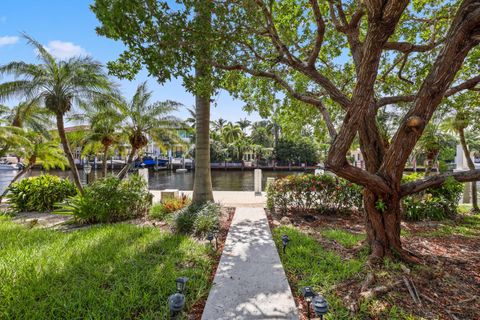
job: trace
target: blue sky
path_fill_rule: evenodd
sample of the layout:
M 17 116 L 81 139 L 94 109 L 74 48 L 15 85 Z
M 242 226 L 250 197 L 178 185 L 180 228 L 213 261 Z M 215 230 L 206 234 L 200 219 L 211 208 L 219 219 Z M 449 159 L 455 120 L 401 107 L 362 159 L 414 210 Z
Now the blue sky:
M 36 62 L 35 54 L 32 48 L 19 36 L 21 32 L 26 32 L 44 45 L 55 56 L 62 58 L 80 54 L 89 54 L 97 60 L 105 63 L 116 58 L 123 50 L 123 44 L 97 35 L 94 28 L 100 24 L 89 8 L 91 0 L 0 0 L 0 64 L 4 64 L 14 60 L 21 60 L 29 62 Z M 152 78 L 147 78 L 147 73 L 143 70 L 133 82 L 116 79 L 126 97 L 131 97 L 140 82 L 147 80 L 156 100 L 176 100 L 188 107 L 194 106 L 194 97 L 183 89 L 180 80 L 174 80 L 161 86 Z M 249 115 L 242 110 L 243 102 L 232 98 L 228 93 L 223 91 L 216 98 L 216 108 L 212 104 L 211 120 L 222 118 L 233 121 L 246 117 L 253 121 L 261 118 L 255 113 Z M 186 110 L 181 110 L 178 115 L 186 118 Z M 9 101 L 6 105 L 15 103 L 15 101 Z

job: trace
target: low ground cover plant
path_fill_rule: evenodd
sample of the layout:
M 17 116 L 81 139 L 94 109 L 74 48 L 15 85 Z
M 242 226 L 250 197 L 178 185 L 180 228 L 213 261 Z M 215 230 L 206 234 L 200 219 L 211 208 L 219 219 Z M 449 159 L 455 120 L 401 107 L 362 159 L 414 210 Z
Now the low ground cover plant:
M 112 176 L 97 180 L 88 186 L 84 188 L 84 194 L 68 198 L 66 201 L 58 206 L 57 213 L 72 214 L 79 221 L 84 223 L 113 222 L 122 221 L 138 217 L 147 213 L 151 205 L 152 195 L 148 192 L 146 183 L 143 178 L 138 175 L 132 175 L 125 179 L 121 180 L 116 177 Z
M 157 203 L 153 204 L 149 211 L 150 218 L 158 220 L 166 220 L 173 212 L 177 211 L 190 204 L 190 199 L 185 195 L 180 196 L 182 197 L 169 198 Z
M 343 179 L 334 177 L 329 175 L 321 175 L 305 174 L 303 175 L 293 175 L 277 180 L 269 185 L 267 192 L 267 207 L 270 209 L 277 209 L 284 213 L 290 210 L 297 210 L 303 212 L 315 211 L 320 213 L 341 212 L 362 208 L 362 197 L 361 192 L 362 188 Z
M 23 179 L 11 185 L 9 188 L 7 196 L 8 201 L 12 206 L 15 211 L 23 212 L 38 211 L 42 212 L 53 210 L 56 203 L 63 201 L 67 198 L 77 194 L 77 190 L 73 182 L 68 179 L 64 179 L 57 176 L 46 174 L 41 174 L 43 175 Z
M 221 207 L 218 203 L 208 202 L 202 205 L 193 205 L 187 206 L 175 212 L 172 216 L 171 223 L 176 232 L 187 234 L 194 234 L 198 236 L 203 236 L 211 232 L 216 232 L 219 228 L 219 219 L 221 212 Z

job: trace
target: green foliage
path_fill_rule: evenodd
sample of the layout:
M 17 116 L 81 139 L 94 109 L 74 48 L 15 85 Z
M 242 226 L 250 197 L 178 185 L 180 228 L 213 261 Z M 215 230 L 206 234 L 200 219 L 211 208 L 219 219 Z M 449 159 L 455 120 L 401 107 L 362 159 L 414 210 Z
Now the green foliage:
M 360 272 L 366 260 L 366 254 L 357 259 L 345 259 L 333 252 L 326 250 L 313 238 L 303 233 L 299 230 L 293 227 L 282 226 L 273 230 L 274 240 L 278 248 L 282 247 L 281 235 L 287 234 L 291 241 L 288 245 L 286 254 L 279 250 L 281 260 L 288 277 L 298 291 L 305 286 L 313 286 L 315 291 L 325 296 L 329 303 L 330 307 L 329 314 L 334 314 L 336 319 L 350 319 L 349 311 L 341 303 L 332 290 L 334 285 L 352 277 Z
M 463 184 L 453 179 L 447 179 L 440 187 L 430 188 L 420 193 L 408 196 L 403 199 L 405 219 L 414 221 L 427 219 L 436 220 L 441 220 L 446 218 L 455 216 L 457 212 L 457 208 L 463 191 Z M 403 177 L 403 182 L 415 181 L 422 177 L 419 173 L 414 173 Z
M 212 202 L 208 202 L 198 211 L 197 216 L 194 222 L 193 227 L 195 235 L 200 237 L 205 236 L 210 232 L 218 231 L 219 227 L 219 219 L 221 212 L 221 206 L 217 203 Z
M 35 177 L 25 178 L 13 184 L 9 187 L 9 192 L 7 195 L 8 201 L 11 203 L 15 210 L 22 212 L 35 211 L 48 211 L 53 210 L 55 204 L 77 194 L 77 190 L 75 186 L 70 180 L 46 174 Z
M 83 196 L 79 194 L 64 201 L 55 212 L 74 215 L 79 221 L 87 223 L 108 222 L 122 221 L 140 216 L 147 212 L 151 204 L 152 196 L 148 193 L 145 182 L 141 176 L 133 175 L 125 180 L 121 180 L 116 177 L 111 176 L 95 181 L 90 186 L 85 187 Z
M 334 240 L 339 243 L 346 248 L 351 248 L 357 245 L 360 241 L 365 239 L 365 234 L 363 234 L 353 233 L 345 230 L 339 229 L 326 229 L 328 230 L 323 230 L 321 231 L 321 235 L 326 238 L 332 240 Z
M 173 215 L 172 220 L 173 226 L 176 232 L 186 234 L 193 233 L 198 236 L 202 236 L 219 229 L 219 218 L 221 211 L 221 205 L 212 202 L 208 202 L 202 205 L 191 205 L 175 212 Z
M 292 162 L 293 163 L 304 163 L 313 164 L 318 161 L 318 152 L 317 148 L 311 139 L 304 138 L 294 140 L 280 139 L 274 149 L 274 153 L 277 161 L 284 163 Z
M 185 196 L 180 197 L 182 198 L 170 198 L 166 199 L 161 202 L 153 204 L 149 211 L 150 218 L 158 220 L 163 220 L 167 219 L 170 214 L 181 209 L 190 203 L 190 199 Z
M 189 234 L 193 232 L 194 224 L 197 217 L 197 211 L 199 210 L 199 206 L 195 205 L 191 205 L 175 212 L 172 217 L 172 225 L 177 233 L 185 234 Z
M 293 175 L 277 180 L 268 187 L 267 194 L 267 207 L 270 209 L 277 209 L 283 212 L 290 210 L 298 210 L 302 212 L 317 211 L 322 213 L 337 212 L 342 212 L 350 210 L 362 208 L 362 188 L 343 179 L 339 178 L 335 178 L 329 175 L 321 175 L 306 174 L 302 175 Z
M 0 318 L 5 319 L 165 319 L 169 318 L 167 299 L 175 290 L 175 278 L 182 276 L 189 277 L 186 293 L 186 309 L 188 313 L 196 302 L 207 295 L 210 288 L 210 276 L 214 263 L 211 257 L 209 248 L 186 236 L 167 233 L 151 227 L 142 227 L 126 224 L 100 225 L 67 233 L 41 229 L 28 229 L 0 217 L 0 233 L 2 237 L 0 248 L 0 272 L 1 276 L 0 295 Z

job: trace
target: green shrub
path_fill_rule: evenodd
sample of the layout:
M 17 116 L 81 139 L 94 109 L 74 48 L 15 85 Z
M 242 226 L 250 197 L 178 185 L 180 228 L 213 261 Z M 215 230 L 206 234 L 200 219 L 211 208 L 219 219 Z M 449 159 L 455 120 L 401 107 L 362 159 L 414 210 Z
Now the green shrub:
M 195 205 L 190 205 L 179 210 L 175 212 L 172 216 L 172 221 L 173 227 L 177 233 L 181 233 L 186 234 L 192 233 L 195 220 L 196 220 L 197 214 L 199 207 Z
M 270 209 L 277 209 L 283 212 L 290 210 L 297 210 L 303 212 L 315 211 L 324 213 L 331 212 L 345 211 L 362 208 L 362 188 L 359 186 L 340 178 L 333 177 L 329 175 L 321 175 L 305 174 L 303 175 L 293 175 L 277 180 L 268 187 L 267 194 L 267 207 Z
M 33 211 L 48 211 L 53 210 L 56 203 L 64 201 L 68 197 L 73 196 L 77 194 L 77 190 L 73 182 L 67 179 L 63 179 L 57 176 L 45 174 L 39 176 L 27 178 L 21 180 L 11 185 L 7 194 L 7 198 L 15 210 L 20 212 Z
M 431 220 L 441 220 L 446 218 L 455 216 L 457 212 L 457 208 L 463 191 L 463 184 L 449 177 L 440 187 L 430 188 L 422 192 L 403 198 L 404 214 L 406 220 L 416 221 L 428 219 Z M 414 173 L 403 177 L 402 182 L 410 182 L 420 179 L 424 176 L 418 173 Z
M 190 205 L 179 210 L 174 213 L 171 221 L 176 232 L 187 234 L 193 233 L 198 236 L 203 236 L 212 231 L 218 230 L 219 226 L 219 218 L 221 210 L 221 205 L 211 202 L 207 202 L 206 204 L 198 206 L 199 205 Z
M 218 231 L 219 227 L 219 219 L 221 211 L 221 207 L 219 204 L 212 202 L 208 202 L 198 211 L 197 216 L 194 222 L 193 226 L 195 235 L 200 237 L 205 236 L 210 232 Z
M 190 203 L 190 201 L 185 195 L 180 198 L 170 198 L 166 199 L 159 203 L 154 204 L 150 209 L 149 214 L 150 218 L 158 220 L 164 220 L 172 213 L 181 209 Z
M 77 195 L 66 200 L 65 203 L 61 204 L 56 212 L 63 213 L 68 213 L 74 215 L 79 221 L 88 223 L 121 221 L 131 219 L 146 214 L 151 204 L 152 196 L 147 190 L 146 183 L 139 175 L 132 175 L 127 179 L 121 180 L 112 176 L 102 179 L 97 180 L 90 185 L 84 188 L 84 195 Z

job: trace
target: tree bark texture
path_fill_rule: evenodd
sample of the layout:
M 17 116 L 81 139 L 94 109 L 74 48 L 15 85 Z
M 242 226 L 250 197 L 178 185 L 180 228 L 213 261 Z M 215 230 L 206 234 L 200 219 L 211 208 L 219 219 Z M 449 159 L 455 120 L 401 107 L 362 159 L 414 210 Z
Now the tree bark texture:
M 69 144 L 65 131 L 63 114 L 57 113 L 56 117 L 57 127 L 60 138 L 64 152 L 67 158 L 73 177 L 75 183 L 80 193 L 83 194 L 83 186 L 82 186 L 78 170 L 75 163 Z
M 211 54 L 211 50 L 208 46 L 208 41 L 204 40 L 197 49 L 195 68 L 195 73 L 196 81 L 199 86 L 196 91 L 195 97 L 196 107 L 196 124 L 195 133 L 196 137 L 195 152 L 195 167 L 192 203 L 198 204 L 214 200 L 213 197 L 210 162 L 210 98 L 212 93 L 211 80 L 212 66 L 208 63 Z M 208 35 L 211 30 L 211 14 L 210 7 L 199 6 L 196 11 L 196 18 L 197 27 Z

